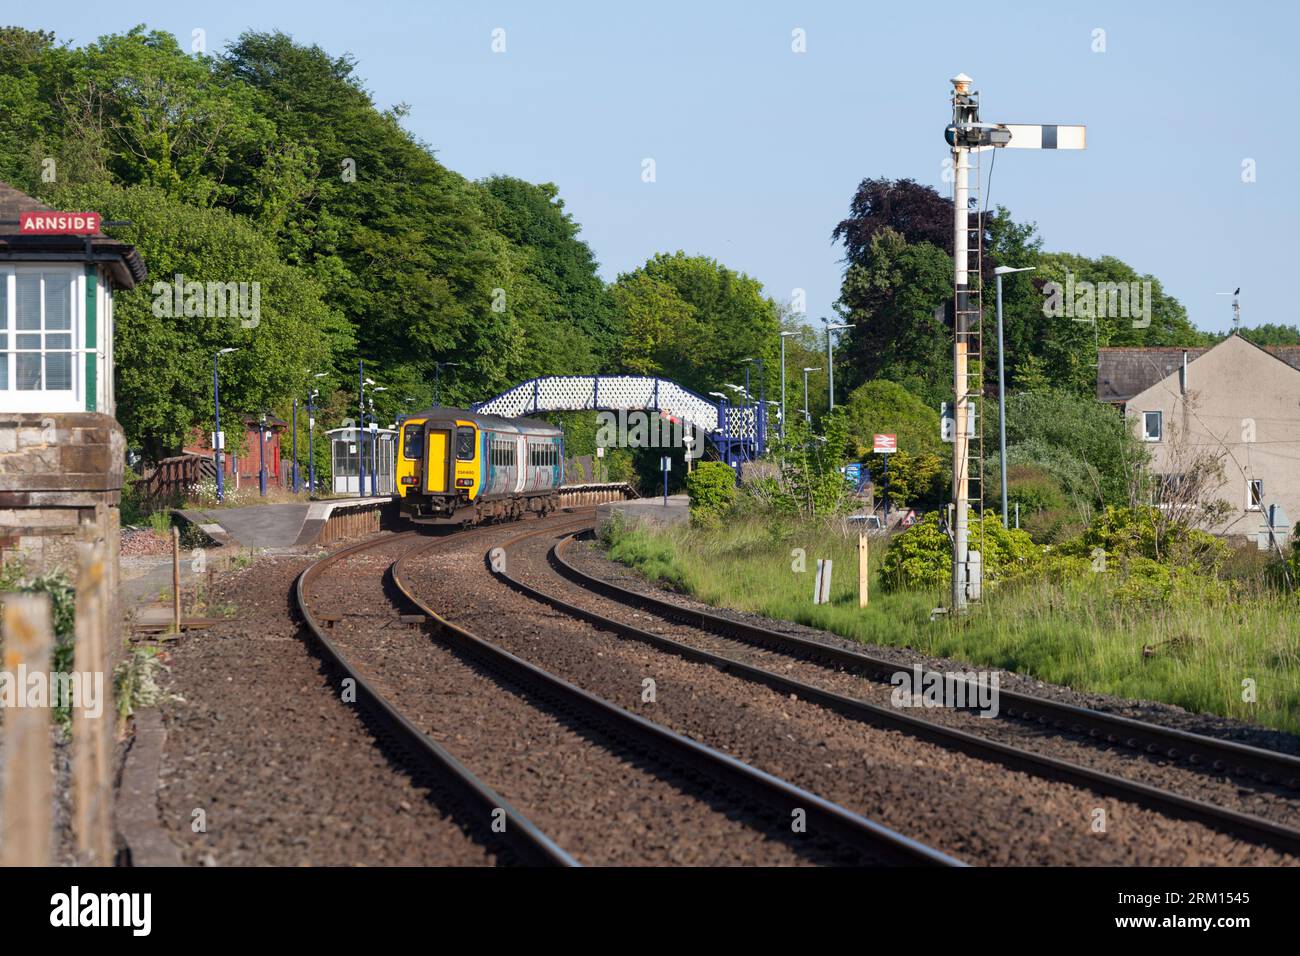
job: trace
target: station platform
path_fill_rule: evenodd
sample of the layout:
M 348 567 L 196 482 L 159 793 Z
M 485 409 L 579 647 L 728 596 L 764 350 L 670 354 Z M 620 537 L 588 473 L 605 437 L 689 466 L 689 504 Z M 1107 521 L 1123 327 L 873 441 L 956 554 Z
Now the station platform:
M 196 525 L 217 543 L 253 548 L 284 548 L 303 547 L 316 543 L 333 513 L 340 508 L 353 508 L 359 506 L 380 506 L 390 503 L 391 497 L 348 497 L 307 502 L 258 505 L 234 508 L 178 509 L 175 513 Z
M 689 497 L 684 494 L 668 496 L 666 507 L 662 496 L 610 502 L 599 505 L 597 509 L 597 527 L 603 527 L 616 513 L 629 525 L 642 522 L 661 524 L 681 524 L 689 522 Z

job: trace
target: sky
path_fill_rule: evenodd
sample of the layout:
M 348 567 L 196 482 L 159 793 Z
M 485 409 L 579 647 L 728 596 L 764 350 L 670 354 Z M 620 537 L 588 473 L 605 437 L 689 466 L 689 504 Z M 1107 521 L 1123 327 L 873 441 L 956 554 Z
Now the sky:
M 1287 258 L 1300 201 L 1284 165 L 1300 154 L 1300 128 L 1294 120 L 1296 69 L 1286 71 L 1300 19 L 1297 3 L 1101 3 L 711 2 L 396 2 L 127 0 L 113 5 L 46 1 L 7 8 L 0 22 L 50 30 L 76 46 L 138 24 L 174 33 L 188 50 L 197 28 L 213 53 L 247 30 L 280 30 L 336 55 L 348 53 L 378 106 L 410 105 L 405 125 L 453 169 L 472 179 L 498 173 L 555 184 L 609 280 L 665 250 L 707 255 L 760 280 L 768 294 L 784 302 L 803 289 L 810 318 L 829 315 L 843 275 L 842 251 L 829 237 L 864 177 L 912 178 L 945 194 L 943 129 L 951 117 L 949 78 L 962 71 L 974 78 L 985 122 L 1087 124 L 1087 150 L 1080 152 L 1000 151 L 987 199 L 1038 225 L 1045 250 L 1115 256 L 1160 280 L 1203 330 L 1230 328 L 1230 298 L 1215 294 L 1241 286 L 1242 324 L 1299 323 Z M 653 160 L 654 182 L 645 181 L 646 160 Z

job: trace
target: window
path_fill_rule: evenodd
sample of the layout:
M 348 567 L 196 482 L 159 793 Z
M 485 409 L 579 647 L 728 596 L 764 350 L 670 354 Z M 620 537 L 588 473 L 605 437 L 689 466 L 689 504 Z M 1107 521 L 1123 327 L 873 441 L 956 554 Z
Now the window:
M 1143 414 L 1143 438 L 1145 441 L 1158 442 L 1162 440 L 1162 411 L 1145 411 Z
M 1247 484 L 1247 501 L 1246 510 L 1251 511 L 1262 511 L 1264 506 L 1264 491 L 1262 479 L 1248 479 Z
M 457 443 L 457 459 L 463 461 L 473 460 L 475 452 L 475 430 L 471 427 L 462 427 L 457 428 L 456 439 Z
M 416 460 L 423 457 L 423 444 L 421 439 L 423 428 L 423 424 L 409 424 L 404 426 L 402 441 L 404 458 L 411 460 Z
M 71 403 L 75 399 L 76 379 L 75 349 L 76 319 L 75 312 L 77 276 L 73 270 L 17 268 L 0 273 L 0 391 L 23 393 L 63 393 L 54 405 Z M 50 399 L 30 394 L 28 404 L 35 405 Z

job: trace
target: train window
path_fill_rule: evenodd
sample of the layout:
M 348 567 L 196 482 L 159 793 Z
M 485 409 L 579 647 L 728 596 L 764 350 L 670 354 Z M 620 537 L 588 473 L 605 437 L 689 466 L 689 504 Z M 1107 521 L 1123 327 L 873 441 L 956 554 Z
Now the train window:
M 402 441 L 403 449 L 403 457 L 409 460 L 417 460 L 423 457 L 423 444 L 421 440 L 423 424 L 409 424 L 403 427 Z
M 457 438 L 456 452 L 458 460 L 466 461 L 474 459 L 475 445 L 475 435 L 473 427 L 462 427 L 457 428 Z

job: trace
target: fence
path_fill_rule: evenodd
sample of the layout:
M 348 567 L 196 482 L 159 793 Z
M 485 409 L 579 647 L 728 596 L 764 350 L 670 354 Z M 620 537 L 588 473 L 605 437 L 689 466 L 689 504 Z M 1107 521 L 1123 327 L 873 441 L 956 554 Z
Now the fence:
M 184 500 L 190 488 L 204 480 L 215 481 L 215 465 L 210 457 L 187 454 L 164 459 L 158 462 L 155 468 L 141 479 L 142 497 L 150 502 L 171 503 Z
M 100 505 L 94 521 L 81 524 L 75 545 L 78 567 L 75 589 L 75 625 L 71 666 L 68 672 L 55 672 L 56 637 L 50 595 L 42 593 L 3 594 L 2 635 L 5 667 L 15 695 L 0 724 L 3 784 L 0 794 L 0 863 L 6 866 L 47 866 L 56 862 L 53 813 L 56 784 L 51 735 L 56 702 L 71 708 L 72 759 L 69 784 L 72 798 L 72 835 L 78 864 L 111 866 L 113 846 L 113 740 L 115 708 L 112 699 L 113 649 L 116 635 L 111 553 L 104 533 L 114 528 Z M 32 697 L 32 676 L 45 685 L 43 693 Z

